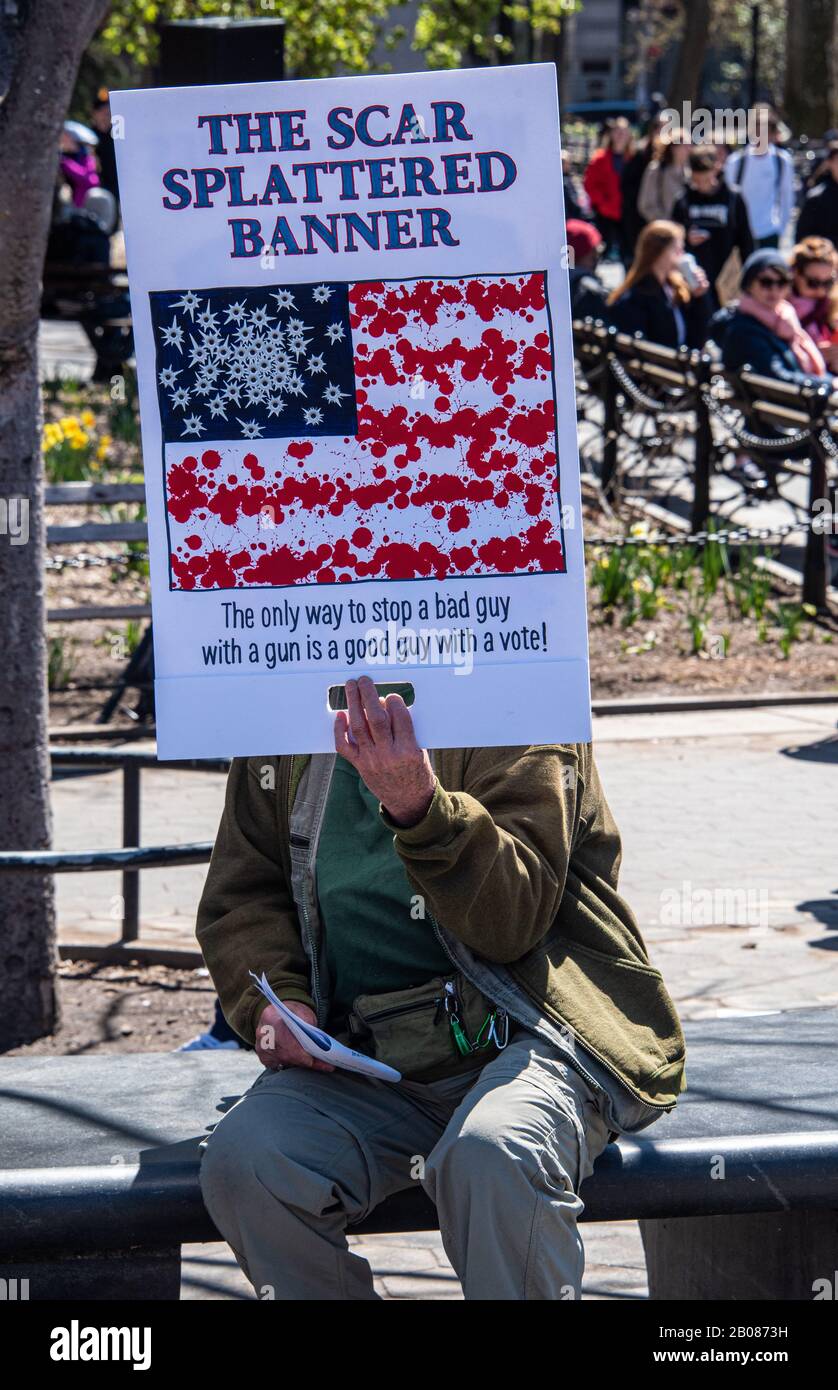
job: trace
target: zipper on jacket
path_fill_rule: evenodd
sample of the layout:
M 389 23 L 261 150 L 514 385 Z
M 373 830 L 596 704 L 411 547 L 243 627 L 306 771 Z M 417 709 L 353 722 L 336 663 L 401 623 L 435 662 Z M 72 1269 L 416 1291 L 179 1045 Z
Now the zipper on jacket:
M 364 1016 L 364 1021 L 370 1023 L 424 1009 L 434 1008 L 436 1012 L 434 1023 L 439 1022 L 443 1000 L 440 995 L 432 999 L 392 1006 L 368 1015 Z
M 319 973 L 316 948 L 311 931 L 308 916 L 307 906 L 304 895 L 300 905 L 302 912 L 304 929 L 310 945 L 312 995 L 318 1027 L 322 1027 L 321 1020 L 321 1009 L 322 1001 L 319 984 Z
M 314 882 L 316 846 L 322 824 L 326 798 L 321 801 L 319 818 L 313 828 L 313 836 L 307 836 L 291 831 L 291 821 L 296 794 L 299 789 L 301 779 L 298 780 L 294 798 L 290 798 L 290 785 L 288 801 L 289 842 L 300 848 L 306 847 L 307 882 L 302 887 L 301 900 L 298 906 L 301 914 L 303 927 L 310 949 L 308 954 L 311 966 L 311 990 L 318 1027 L 325 1028 L 325 1024 L 318 958 L 318 943 L 314 938 L 308 913 L 307 898 L 310 885 L 316 895 Z M 311 852 L 314 845 L 314 856 Z

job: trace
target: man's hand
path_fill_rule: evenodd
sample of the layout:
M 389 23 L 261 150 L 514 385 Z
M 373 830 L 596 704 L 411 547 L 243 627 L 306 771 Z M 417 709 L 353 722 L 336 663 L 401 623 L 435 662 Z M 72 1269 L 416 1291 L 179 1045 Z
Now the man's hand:
M 268 1004 L 262 1012 L 256 1027 L 255 1048 L 257 1055 L 264 1066 L 274 1069 L 284 1066 L 300 1066 L 322 1071 L 335 1071 L 332 1065 L 315 1059 L 305 1052 L 288 1028 L 281 1015 L 274 1005 Z M 300 1002 L 289 1000 L 283 1001 L 288 1009 L 306 1022 L 316 1025 L 316 1016 L 309 1006 Z
M 379 800 L 395 822 L 405 827 L 417 824 L 426 814 L 433 798 L 436 781 L 428 754 L 417 743 L 410 713 L 401 696 L 395 693 L 380 698 L 371 677 L 363 676 L 358 680 L 346 681 L 348 711 L 337 711 L 334 729 L 336 751 L 355 767 L 367 787 Z

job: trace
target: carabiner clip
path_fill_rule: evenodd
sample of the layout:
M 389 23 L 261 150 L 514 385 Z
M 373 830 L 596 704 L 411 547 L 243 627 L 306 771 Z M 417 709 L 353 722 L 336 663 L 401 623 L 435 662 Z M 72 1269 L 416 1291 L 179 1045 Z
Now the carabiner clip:
M 509 1035 L 509 1017 L 507 1011 L 502 1008 L 498 1008 L 493 1015 L 489 1033 L 489 1040 L 494 1040 L 496 1046 L 499 1051 L 503 1050 L 507 1046 Z M 498 1027 L 500 1022 L 500 1032 Z

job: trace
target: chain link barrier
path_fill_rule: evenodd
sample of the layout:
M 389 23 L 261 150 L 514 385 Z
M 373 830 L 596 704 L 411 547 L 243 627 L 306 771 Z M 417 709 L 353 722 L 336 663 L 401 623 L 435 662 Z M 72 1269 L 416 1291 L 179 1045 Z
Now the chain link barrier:
M 82 554 L 74 556 L 47 556 L 44 567 L 49 571 L 62 571 L 66 569 L 84 569 L 98 567 L 104 567 L 127 566 L 138 561 L 146 561 L 150 558 L 148 551 L 142 551 L 106 556 L 87 554 Z
M 685 535 L 660 533 L 641 535 L 589 537 L 585 538 L 585 548 L 596 547 L 656 546 L 683 547 L 715 543 L 728 545 L 733 544 L 764 544 L 773 541 L 780 542 L 789 535 L 809 529 L 810 524 L 808 520 L 777 527 L 761 528 L 734 527 L 717 530 L 702 530 Z
M 734 402 L 721 402 L 716 399 L 711 389 L 705 389 L 703 395 L 707 407 L 725 427 L 734 440 L 745 448 L 768 453 L 782 453 L 811 441 L 812 430 L 809 428 L 781 436 L 761 437 L 742 426 L 738 427 L 728 418 L 725 412 L 738 410 Z
M 632 379 L 618 358 L 611 355 L 608 359 L 608 366 L 624 393 L 637 405 L 653 414 L 689 414 L 695 409 L 695 388 L 689 389 L 679 400 L 678 405 L 670 405 L 646 394 Z

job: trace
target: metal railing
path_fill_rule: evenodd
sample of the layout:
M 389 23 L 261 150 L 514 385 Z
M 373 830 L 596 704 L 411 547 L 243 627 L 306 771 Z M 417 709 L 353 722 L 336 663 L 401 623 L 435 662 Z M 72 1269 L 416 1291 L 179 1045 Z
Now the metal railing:
M 0 871 L 62 873 L 122 871 L 122 913 L 120 943 L 124 945 L 136 941 L 139 935 L 140 889 L 140 870 L 210 862 L 213 842 L 141 847 L 141 775 L 143 770 L 162 769 L 214 772 L 227 772 L 230 759 L 158 761 L 156 754 L 138 749 L 111 749 L 54 747 L 50 749 L 51 769 L 67 768 L 80 770 L 90 768 L 99 771 L 122 770 L 122 849 L 70 851 L 8 851 L 0 853 Z

